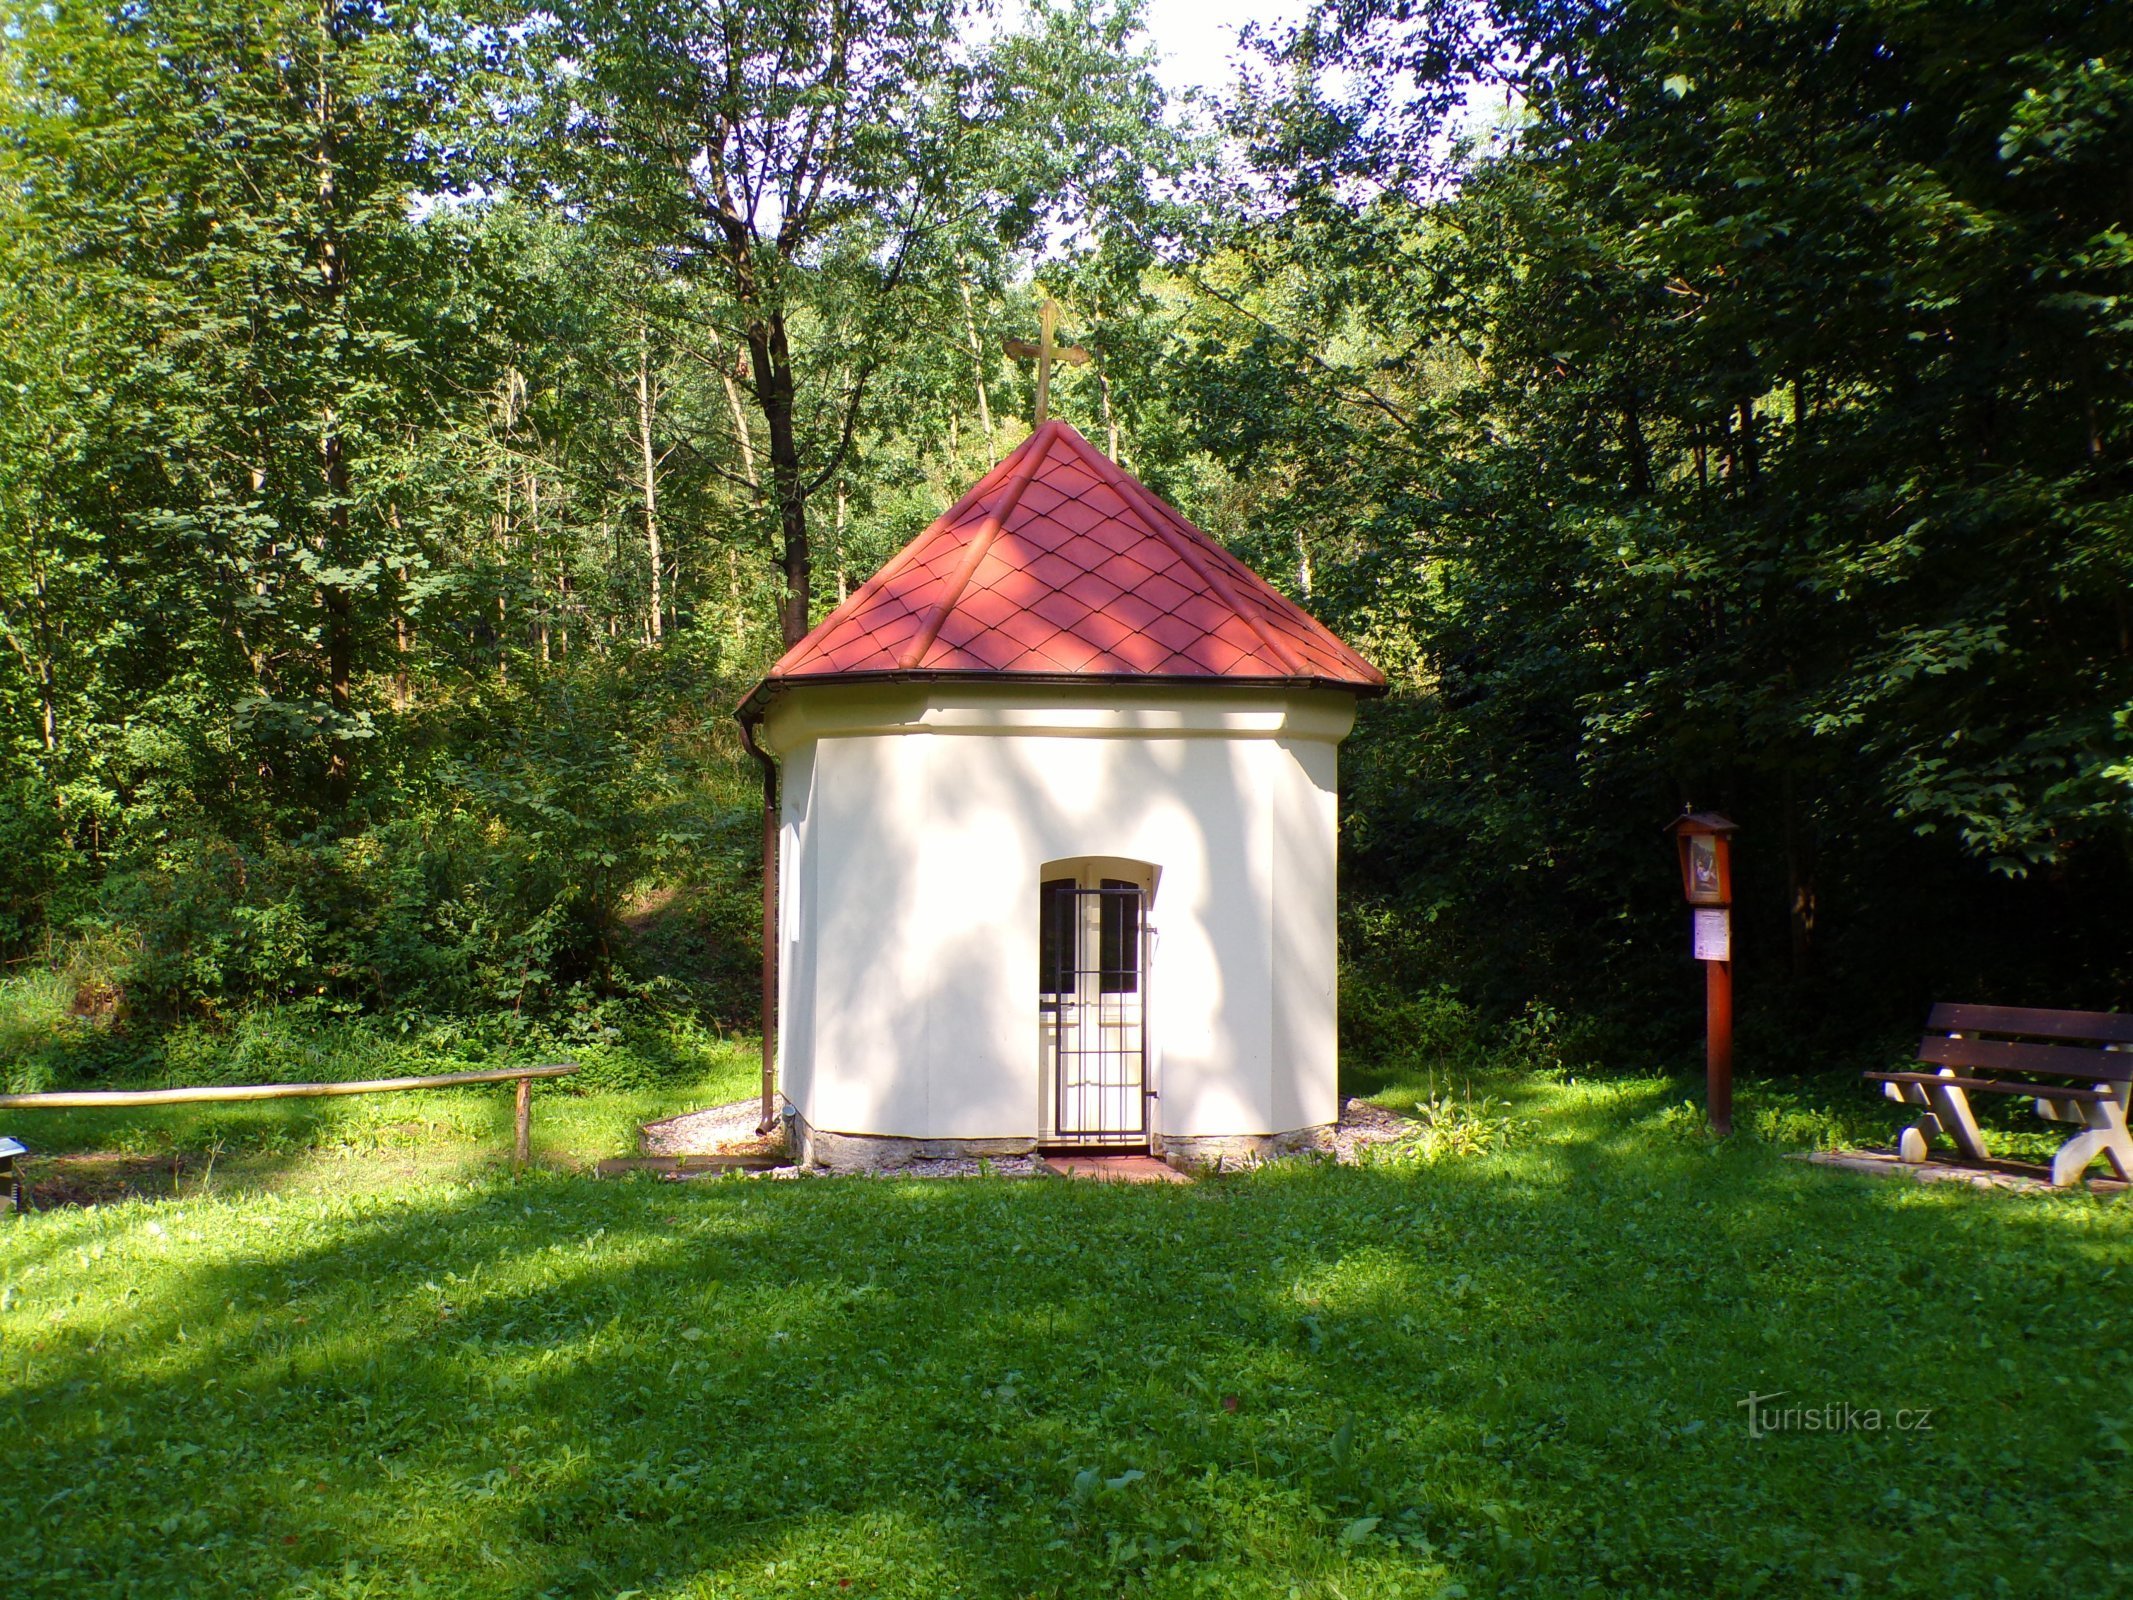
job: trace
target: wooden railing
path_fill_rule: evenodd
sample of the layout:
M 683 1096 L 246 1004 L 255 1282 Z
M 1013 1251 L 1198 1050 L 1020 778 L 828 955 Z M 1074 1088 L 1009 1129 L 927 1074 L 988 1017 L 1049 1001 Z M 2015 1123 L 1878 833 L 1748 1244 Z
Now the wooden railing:
M 0 1110 L 31 1109 L 99 1109 L 336 1096 L 454 1087 L 505 1082 L 514 1082 L 514 1165 L 523 1168 L 530 1160 L 530 1086 L 532 1079 L 564 1077 L 580 1070 L 575 1062 L 436 1075 L 318 1083 L 190 1087 L 142 1090 L 61 1091 L 0 1095 Z

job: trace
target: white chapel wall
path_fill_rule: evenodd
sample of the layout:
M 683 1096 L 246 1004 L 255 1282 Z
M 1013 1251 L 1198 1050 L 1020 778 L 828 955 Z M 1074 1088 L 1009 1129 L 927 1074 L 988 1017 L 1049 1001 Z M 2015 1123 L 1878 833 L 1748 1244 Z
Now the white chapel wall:
M 1041 1083 L 1036 1002 L 1038 878 L 1044 861 L 1083 855 L 1123 856 L 1160 866 L 1150 998 L 1158 1125 L 1171 1134 L 1268 1134 L 1333 1118 L 1333 745 L 1353 715 L 1346 695 L 1245 700 L 1235 692 L 1128 693 L 1119 707 L 1068 706 L 1059 694 L 824 690 L 772 717 L 771 738 L 785 756 L 787 880 L 781 1082 L 804 1117 L 823 1130 L 937 1138 L 1017 1137 L 1035 1132 Z

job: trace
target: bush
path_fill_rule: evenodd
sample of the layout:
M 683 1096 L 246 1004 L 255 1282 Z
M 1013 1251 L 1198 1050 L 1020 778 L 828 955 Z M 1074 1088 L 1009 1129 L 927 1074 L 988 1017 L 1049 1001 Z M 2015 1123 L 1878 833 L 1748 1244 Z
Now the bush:
M 1344 974 L 1340 992 L 1340 1036 L 1343 1053 L 1369 1066 L 1373 1075 L 1389 1078 L 1447 1069 L 1470 1070 L 1487 1059 L 1487 1029 L 1475 1012 L 1447 988 L 1440 987 L 1411 994 L 1401 992 L 1390 983 L 1351 972 Z
M 78 1020 L 71 1013 L 71 993 L 63 976 L 56 971 L 33 969 L 23 975 L 0 980 L 0 1068 L 7 1093 L 34 1093 L 51 1087 L 60 1070 L 68 1034 L 78 1030 Z
M 740 1021 L 754 954 L 754 778 L 722 713 L 732 686 L 706 679 L 704 653 L 676 650 L 560 664 L 439 707 L 366 765 L 370 787 L 327 826 L 263 782 L 190 788 L 156 808 L 153 827 L 82 828 L 96 798 L 0 775 L 0 949 L 71 940 L 94 953 L 97 971 L 88 1010 L 150 1026 L 229 1019 L 249 1009 L 315 1001 L 343 1014 L 507 1012 L 522 1019 L 578 1009 L 578 994 L 627 995 L 672 975 L 715 1015 Z M 642 939 L 626 914 L 654 886 L 685 890 L 689 911 Z M 182 774 L 187 760 L 164 751 L 163 767 Z
M 380 1077 L 430 1075 L 571 1060 L 581 1071 L 558 1086 L 558 1092 L 639 1091 L 697 1082 L 753 1051 L 751 1042 L 723 1035 L 684 1011 L 660 1010 L 638 998 L 576 994 L 556 1014 L 535 1019 L 508 1014 L 424 1016 L 404 1010 L 388 1016 L 353 1015 L 318 999 L 232 1008 L 212 1018 L 190 1018 L 151 1032 L 109 1027 L 71 1012 L 68 986 L 57 972 L 41 972 L 0 982 L 0 1069 L 10 1093 L 81 1086 L 187 1087 L 280 1082 L 331 1082 Z

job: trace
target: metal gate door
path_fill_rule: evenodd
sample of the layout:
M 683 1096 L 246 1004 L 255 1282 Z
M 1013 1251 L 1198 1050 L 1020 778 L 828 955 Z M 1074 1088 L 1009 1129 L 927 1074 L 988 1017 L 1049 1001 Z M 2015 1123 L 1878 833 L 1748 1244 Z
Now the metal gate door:
M 1147 1141 L 1146 1090 L 1146 984 L 1148 936 L 1144 892 L 1139 885 L 1106 877 L 1097 888 L 1081 888 L 1071 879 L 1045 881 L 1041 894 L 1040 954 L 1042 971 L 1040 1001 L 1052 1140 L 1062 1144 L 1141 1144 Z

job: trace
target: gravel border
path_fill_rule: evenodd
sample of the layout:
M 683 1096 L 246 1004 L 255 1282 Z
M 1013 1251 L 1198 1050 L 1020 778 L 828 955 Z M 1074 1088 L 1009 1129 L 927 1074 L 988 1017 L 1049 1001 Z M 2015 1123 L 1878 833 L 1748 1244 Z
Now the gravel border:
M 759 1139 L 755 1131 L 760 1115 L 760 1099 L 752 1098 L 689 1112 L 642 1125 L 639 1152 L 645 1155 L 693 1155 L 753 1153 L 779 1144 L 782 1134 Z
M 1333 1155 L 1342 1164 L 1357 1164 L 1365 1149 L 1395 1143 L 1414 1134 L 1419 1126 L 1415 1119 L 1358 1098 L 1350 1098 L 1344 1101 L 1333 1139 Z

